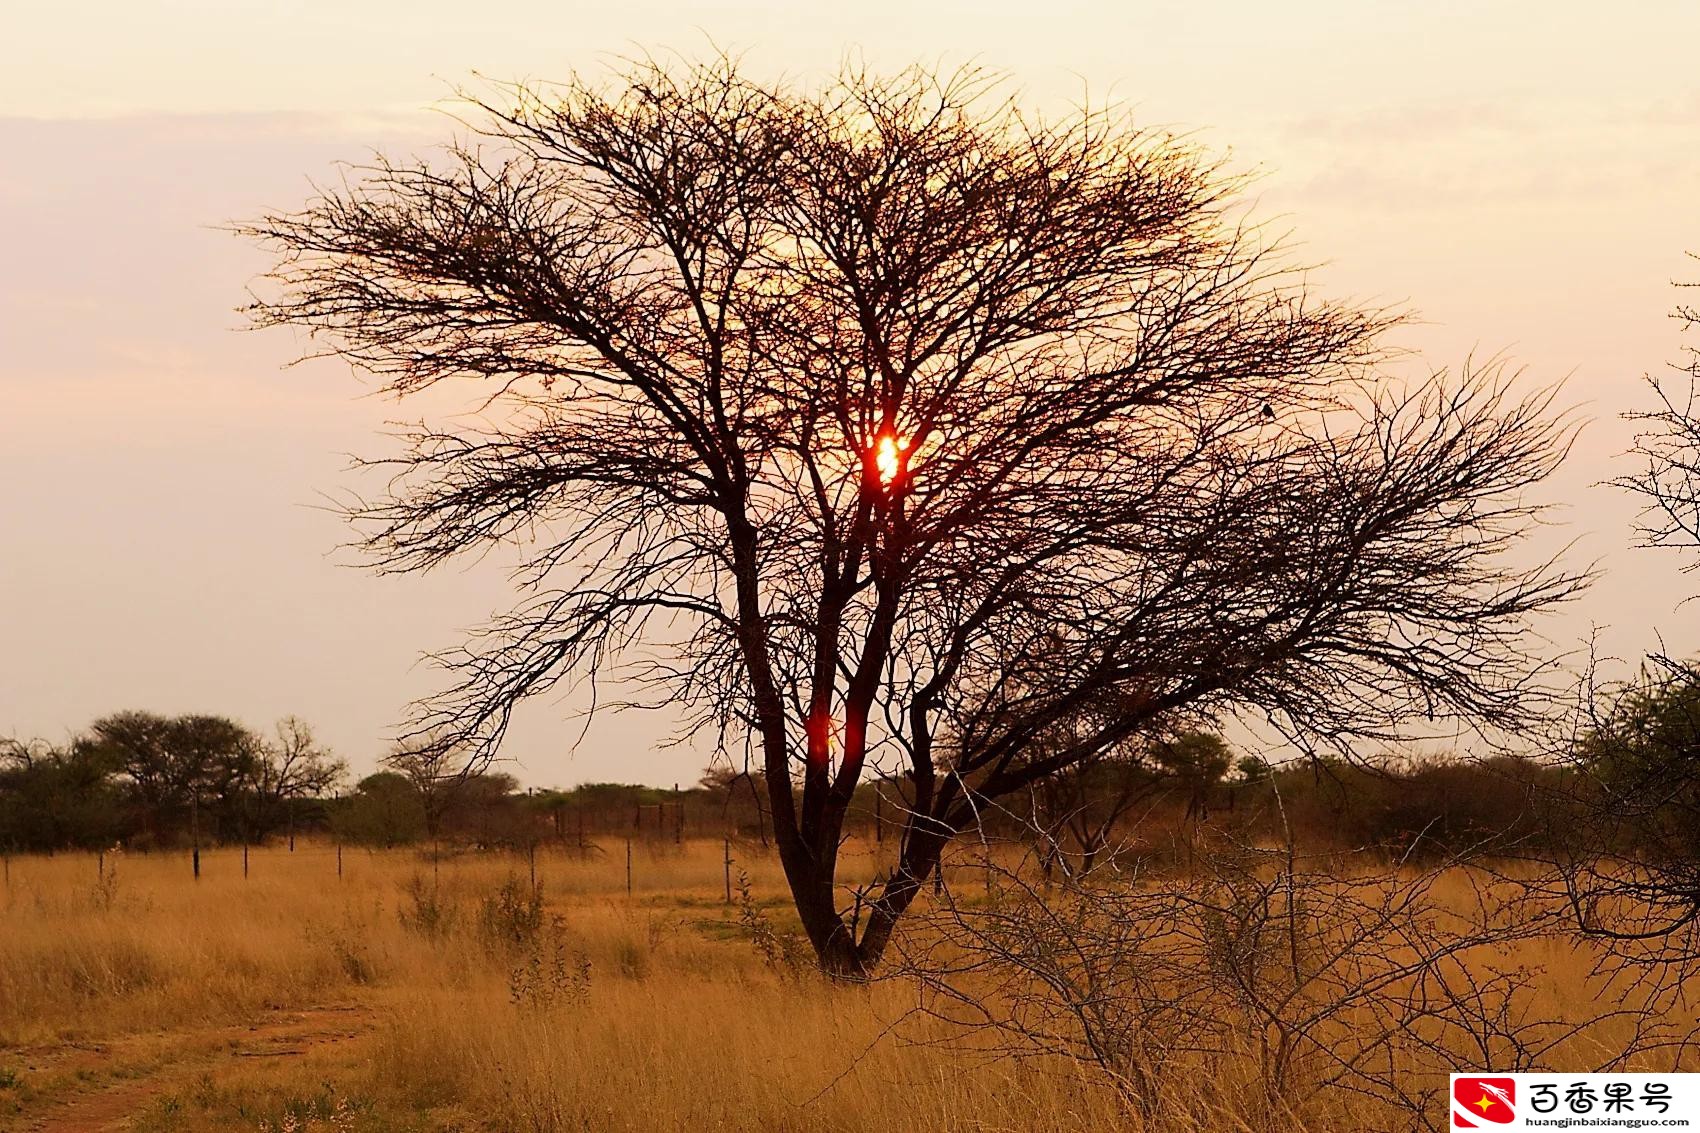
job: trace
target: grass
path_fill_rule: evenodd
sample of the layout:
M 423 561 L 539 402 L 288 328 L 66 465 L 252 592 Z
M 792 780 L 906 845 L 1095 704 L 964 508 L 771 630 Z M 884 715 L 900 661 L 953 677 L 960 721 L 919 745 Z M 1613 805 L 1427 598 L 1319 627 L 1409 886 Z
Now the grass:
M 139 1130 L 398 1131 L 734 1130 L 1050 1130 L 1142 1127 L 1104 1083 L 1062 1059 L 998 1060 L 973 1041 L 913 1013 L 916 991 L 899 980 L 842 988 L 763 957 L 744 922 L 756 911 L 779 936 L 796 930 L 776 860 L 751 848 L 733 851 L 751 889 L 749 905 L 726 905 L 721 843 L 635 845 L 632 896 L 627 896 L 623 841 L 602 856 L 540 851 L 534 862 L 544 901 L 536 907 L 525 856 L 344 850 L 340 878 L 331 846 L 254 850 L 245 880 L 239 850 L 204 853 L 202 879 L 192 880 L 186 855 L 107 855 L 104 877 L 93 855 L 13 858 L 0 897 L 0 1129 L 26 1129 L 74 1100 L 126 1087 Z M 1150 1128 L 1217 1130 L 1266 1127 L 1239 1103 L 1253 1090 L 1229 1073 L 1223 1081 L 1176 1084 L 1175 1103 Z M 1585 956 L 1535 941 L 1523 957 L 1549 997 L 1582 999 Z M 276 1035 L 275 1049 L 253 1050 L 251 1027 L 294 1010 L 357 1007 L 357 1016 L 321 1015 L 336 1034 Z M 1360 1128 L 1347 1100 L 1292 1119 L 1309 1130 Z M 849 846 L 845 858 L 851 878 L 872 876 L 879 864 L 874 848 Z

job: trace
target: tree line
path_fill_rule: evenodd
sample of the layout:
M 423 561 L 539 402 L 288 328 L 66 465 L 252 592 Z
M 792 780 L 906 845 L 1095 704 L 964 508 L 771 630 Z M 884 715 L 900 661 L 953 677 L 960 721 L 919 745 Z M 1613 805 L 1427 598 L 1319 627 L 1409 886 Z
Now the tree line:
M 143 711 L 125 711 L 101 717 L 68 743 L 0 739 L 0 845 L 25 850 L 104 847 L 122 843 L 140 848 L 195 842 L 258 841 L 323 820 L 323 802 L 346 775 L 346 765 L 315 737 L 311 728 L 298 717 L 285 717 L 268 733 L 259 733 L 225 716 L 198 714 L 170 716 Z
M 264 733 L 222 715 L 123 711 L 101 717 L 67 742 L 0 738 L 0 850 L 26 852 L 123 847 L 142 850 L 198 845 L 253 843 L 311 833 L 374 846 L 402 846 L 431 841 L 498 846 L 633 828 L 647 834 L 664 818 L 671 834 L 691 792 L 593 783 L 570 791 L 525 791 L 513 776 L 486 768 L 470 773 L 430 753 L 397 748 L 386 755 L 378 772 L 353 780 L 347 767 L 299 716 L 285 717 Z M 710 789 L 698 789 L 695 809 L 709 814 Z
M 985 836 L 1034 844 L 1046 871 L 1078 876 L 1131 847 L 1158 854 L 1204 825 L 1253 841 L 1294 837 L 1307 848 L 1370 849 L 1404 860 L 1482 850 L 1505 856 L 1578 848 L 1673 864 L 1700 859 L 1700 780 L 1692 756 L 1700 747 L 1700 678 L 1654 670 L 1605 696 L 1572 745 L 1541 758 L 1324 759 L 1277 767 L 1236 751 L 1214 732 L 1185 732 L 1080 765 L 1035 786 L 1021 805 L 988 811 L 981 823 Z M 516 847 L 552 842 L 594 853 L 602 839 L 631 837 L 662 842 L 729 836 L 755 847 L 772 845 L 772 819 L 758 778 L 720 761 L 683 789 L 603 782 L 562 789 L 524 789 L 512 775 L 487 769 L 471 773 L 427 753 L 397 749 L 384 756 L 382 769 L 356 780 L 302 719 L 287 716 L 265 735 L 225 717 L 127 711 L 103 717 L 66 744 L 0 739 L 0 850 L 26 852 L 106 848 L 147 849 L 288 839 L 300 833 L 371 847 L 445 846 Z M 850 811 L 849 830 L 869 842 L 899 844 L 911 782 L 896 775 L 862 783 Z

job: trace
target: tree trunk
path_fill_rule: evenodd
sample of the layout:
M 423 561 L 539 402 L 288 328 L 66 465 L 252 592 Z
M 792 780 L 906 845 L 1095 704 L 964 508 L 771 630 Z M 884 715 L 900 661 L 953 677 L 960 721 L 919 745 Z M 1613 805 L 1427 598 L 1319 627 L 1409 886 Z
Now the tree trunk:
M 775 823 L 781 858 L 796 907 L 822 972 L 832 978 L 849 982 L 867 981 L 882 960 L 896 926 L 936 868 L 951 831 L 919 829 L 912 820 L 904 826 L 899 864 L 870 908 L 860 941 L 838 910 L 836 900 L 836 858 L 843 812 L 827 807 L 813 839 L 805 840 L 800 832 Z

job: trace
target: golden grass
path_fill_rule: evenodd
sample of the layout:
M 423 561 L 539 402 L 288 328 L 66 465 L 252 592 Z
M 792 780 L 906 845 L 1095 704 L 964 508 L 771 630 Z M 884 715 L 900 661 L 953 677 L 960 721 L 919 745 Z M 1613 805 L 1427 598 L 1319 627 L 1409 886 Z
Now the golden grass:
M 513 994 L 513 975 L 528 959 L 480 931 L 479 905 L 508 878 L 529 875 L 525 856 L 462 854 L 435 863 L 419 852 L 344 850 L 341 878 L 331 846 L 255 850 L 244 880 L 239 849 L 204 854 L 202 880 L 192 880 L 186 855 L 107 855 L 104 886 L 93 855 L 14 858 L 0 898 L 0 1128 L 24 1128 L 81 1093 L 98 1092 L 126 1073 L 153 1084 L 135 1089 L 141 1130 L 301 1129 L 562 1131 L 567 1130 L 1043 1130 L 1141 1128 L 1104 1082 L 1061 1060 L 997 1061 L 932 1022 L 908 1016 L 916 994 L 901 981 L 846 988 L 768 969 L 725 902 L 721 844 L 635 846 L 633 897 L 627 898 L 623 841 L 606 841 L 602 857 L 540 852 L 534 864 L 561 931 L 546 930 L 540 978 L 562 984 L 554 998 Z M 216 1036 L 196 1046 L 182 1037 L 264 1019 L 270 1011 L 361 1004 L 375 1021 L 357 1042 L 303 1045 L 280 1058 L 220 1059 Z M 1258 1091 L 1233 1071 L 1213 1082 L 1177 1083 L 1175 1103 L 1151 1128 L 1217 1130 L 1260 1127 L 1242 1101 Z M 1587 958 L 1557 942 L 1532 942 L 1522 956 L 1550 1001 L 1584 1012 Z M 794 926 L 775 858 L 735 849 L 759 902 L 778 929 Z M 130 1060 L 72 1073 L 54 1054 L 96 1043 L 134 1052 Z M 1301 1117 L 1306 1129 L 1359 1128 L 1347 1100 Z M 410 888 L 437 898 L 451 920 L 433 932 L 420 929 Z M 871 847 L 848 847 L 848 873 L 868 877 L 879 863 Z M 573 973 L 580 959 L 589 963 L 587 987 Z M 1579 1065 L 1599 1052 L 1575 1050 Z

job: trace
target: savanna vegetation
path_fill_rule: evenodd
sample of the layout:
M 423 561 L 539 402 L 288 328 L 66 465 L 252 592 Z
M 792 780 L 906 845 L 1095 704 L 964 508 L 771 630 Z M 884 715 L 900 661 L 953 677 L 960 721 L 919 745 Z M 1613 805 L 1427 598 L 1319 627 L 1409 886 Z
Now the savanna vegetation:
M 400 398 L 466 383 L 484 414 L 410 430 L 379 494 L 349 507 L 359 545 L 382 571 L 422 571 L 496 547 L 518 556 L 518 606 L 442 660 L 451 685 L 418 708 L 376 772 L 355 781 L 298 719 L 262 735 L 224 717 L 115 713 L 63 744 L 11 740 L 0 752 L 0 1128 L 289 1131 L 1426 1129 L 1443 1125 L 1451 1069 L 1694 1070 L 1700 1019 L 1683 988 L 1700 970 L 1700 671 L 1678 657 L 1654 657 L 1635 679 L 1566 696 L 1538 618 L 1585 589 L 1588 573 L 1528 557 L 1524 541 L 1573 432 L 1551 398 L 1496 370 L 1399 377 L 1387 368 L 1387 313 L 1323 301 L 1238 203 L 1242 183 L 1195 146 L 1102 108 L 1041 122 L 978 74 L 847 75 L 819 89 L 752 82 L 727 60 L 700 67 L 633 66 L 614 85 L 515 86 L 474 104 L 478 134 L 427 160 L 376 160 L 304 208 L 246 225 L 281 261 L 251 311 L 260 324 L 304 328 Z M 526 698 L 617 674 L 633 702 L 672 705 L 718 758 L 696 784 L 522 790 L 497 761 L 512 712 Z M 1648 542 L 1691 552 L 1700 534 L 1693 400 L 1662 382 L 1638 446 Z M 1476 755 L 1400 756 L 1443 734 L 1463 735 Z
M 1671 979 L 1687 969 L 1652 949 L 1583 932 L 1554 882 L 1551 856 L 1518 844 L 1539 775 L 1525 767 L 1474 770 L 1440 765 L 1379 778 L 1357 769 L 1282 772 L 1224 786 L 1203 814 L 1182 794 L 1121 823 L 1090 863 L 1077 848 L 1044 847 L 985 835 L 954 850 L 879 980 L 848 986 L 823 978 L 791 907 L 777 856 L 752 836 L 569 835 L 518 848 L 338 846 L 319 837 L 257 849 L 208 848 L 196 881 L 184 850 L 10 857 L 0 908 L 0 1128 L 85 1129 L 107 1101 L 138 1130 L 1080 1129 L 1426 1128 L 1444 1121 L 1445 1074 L 1455 1066 L 1682 1067 L 1696 1021 Z M 857 835 L 843 846 L 847 887 L 874 883 L 897 847 Z
M 1621 692 L 1613 731 L 1591 730 L 1570 766 L 1518 760 L 1376 767 L 1330 761 L 1277 770 L 1248 759 L 1229 771 L 1214 737 L 1185 745 L 1209 756 L 1202 770 L 1170 750 L 1138 769 L 1104 770 L 1056 794 L 1082 812 L 1051 828 L 1014 813 L 988 823 L 948 856 L 880 977 L 862 985 L 835 984 L 821 973 L 788 899 L 782 868 L 739 777 L 722 770 L 681 792 L 604 785 L 529 795 L 489 781 L 446 812 L 435 839 L 424 830 L 423 803 L 403 774 L 385 771 L 327 810 L 326 822 L 292 849 L 279 833 L 265 847 L 208 846 L 195 878 L 186 845 L 8 856 L 0 917 L 0 1128 L 86 1129 L 108 1107 L 142 1130 L 1079 1129 L 1427 1128 L 1444 1119 L 1445 1074 L 1456 1065 L 1683 1067 L 1696 1019 L 1678 992 L 1689 963 L 1670 954 L 1671 934 L 1625 942 L 1602 929 L 1623 928 L 1637 907 L 1606 897 L 1579 924 L 1562 863 L 1615 861 L 1613 877 L 1646 877 L 1690 859 L 1671 845 L 1655 850 L 1589 817 L 1611 811 L 1599 793 L 1637 791 L 1649 768 L 1680 774 L 1682 745 L 1670 743 L 1693 693 Z M 873 884 L 899 851 L 873 805 L 842 848 L 847 895 Z M 377 792 L 408 799 L 413 821 L 396 836 L 342 839 L 337 806 Z M 1642 838 L 1681 825 L 1687 798 L 1635 793 L 1661 823 L 1637 823 Z M 471 800 L 517 820 L 523 836 L 484 841 Z

